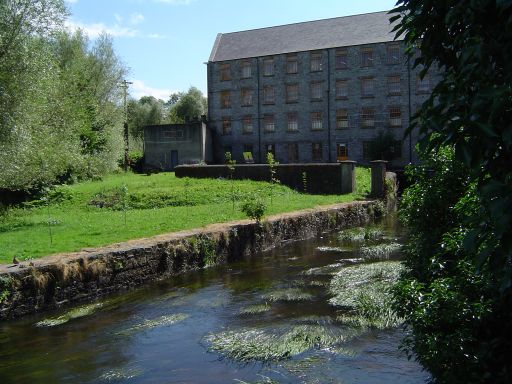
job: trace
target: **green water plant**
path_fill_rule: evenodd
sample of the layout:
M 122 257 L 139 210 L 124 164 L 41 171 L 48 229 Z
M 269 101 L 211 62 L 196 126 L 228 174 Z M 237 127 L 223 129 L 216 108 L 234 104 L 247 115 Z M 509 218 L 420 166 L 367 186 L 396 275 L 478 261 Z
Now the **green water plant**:
M 301 325 L 290 328 L 285 328 L 268 330 L 248 328 L 234 331 L 232 330 L 226 331 L 215 334 L 211 334 L 206 337 L 206 341 L 210 344 L 210 350 L 218 352 L 232 359 L 242 362 L 255 361 L 277 361 L 294 356 L 314 348 L 322 348 L 346 341 L 357 334 L 350 330 L 343 330 L 317 325 Z
M 266 300 L 270 302 L 287 301 L 302 301 L 309 300 L 313 299 L 313 295 L 298 288 L 283 288 L 281 289 L 277 289 L 271 292 L 262 295 L 262 299 Z
M 264 313 L 270 311 L 271 307 L 268 303 L 265 303 L 261 304 L 256 304 L 252 305 L 242 308 L 239 310 L 239 314 L 244 315 L 252 315 Z
M 376 261 L 387 260 L 400 254 L 402 247 L 402 245 L 398 243 L 383 243 L 379 244 L 370 246 L 365 246 L 360 249 L 359 252 L 362 258 L 369 261 Z
M 46 319 L 45 319 L 34 324 L 38 327 L 52 327 L 61 325 L 66 323 L 71 320 L 92 315 L 92 314 L 103 307 L 105 303 L 95 303 L 81 306 L 72 309 L 60 316 Z

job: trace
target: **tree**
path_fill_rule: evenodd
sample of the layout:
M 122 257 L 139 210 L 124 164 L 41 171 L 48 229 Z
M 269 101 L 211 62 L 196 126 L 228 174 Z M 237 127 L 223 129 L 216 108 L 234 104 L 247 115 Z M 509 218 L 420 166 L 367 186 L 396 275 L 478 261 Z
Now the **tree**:
M 207 102 L 201 91 L 195 87 L 190 87 L 186 93 L 178 97 L 177 101 L 172 105 L 170 113 L 170 120 L 175 123 L 180 122 L 184 122 L 187 118 L 191 119 L 195 117 L 199 118 L 202 115 L 206 114 L 207 110 Z
M 137 101 L 132 99 L 128 101 L 128 123 L 131 135 L 134 137 L 142 139 L 143 137 L 143 130 L 145 126 L 151 125 L 162 124 L 165 119 L 165 106 L 163 101 L 150 96 L 143 96 Z
M 479 382 L 512 383 L 511 353 L 512 349 L 512 236 L 512 99 L 512 3 L 508 1 L 468 1 L 400 0 L 393 12 L 392 21 L 398 20 L 397 35 L 403 37 L 415 66 L 421 66 L 423 75 L 434 65 L 442 70 L 442 78 L 416 116 L 410 130 L 417 127 L 423 138 L 418 145 L 426 163 L 434 172 L 415 171 L 415 185 L 406 193 L 404 217 L 412 235 L 407 248 L 407 264 L 411 268 L 395 289 L 396 309 L 412 327 L 412 334 L 405 342 L 437 381 L 454 383 Z

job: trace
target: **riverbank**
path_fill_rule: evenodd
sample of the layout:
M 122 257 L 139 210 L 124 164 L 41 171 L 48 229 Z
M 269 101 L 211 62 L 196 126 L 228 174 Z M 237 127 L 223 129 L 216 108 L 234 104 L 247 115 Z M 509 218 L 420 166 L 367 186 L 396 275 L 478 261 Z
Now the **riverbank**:
M 86 301 L 107 294 L 140 286 L 147 281 L 172 276 L 186 271 L 238 260 L 246 255 L 260 250 L 269 249 L 290 241 L 310 238 L 324 232 L 364 224 L 382 215 L 384 210 L 382 201 L 362 201 L 321 207 L 271 216 L 259 225 L 252 221 L 246 220 L 210 225 L 205 228 L 183 231 L 115 244 L 107 247 L 86 249 L 80 252 L 55 255 L 13 266 L 0 265 L 0 319 L 8 319 Z
M 282 185 L 247 180 L 206 179 L 176 178 L 174 173 L 162 173 L 149 176 L 127 173 L 111 175 L 101 180 L 60 186 L 50 191 L 38 199 L 3 211 L 0 203 L 0 263 L 10 264 L 15 256 L 21 262 L 58 253 L 79 251 L 84 248 L 99 247 L 114 243 L 196 228 L 216 223 L 228 222 L 247 218 L 239 207 L 245 200 L 262 199 L 267 203 L 266 216 L 314 207 L 363 199 L 370 191 L 370 170 L 359 166 L 356 170 L 356 193 L 341 195 L 312 195 L 301 193 Z

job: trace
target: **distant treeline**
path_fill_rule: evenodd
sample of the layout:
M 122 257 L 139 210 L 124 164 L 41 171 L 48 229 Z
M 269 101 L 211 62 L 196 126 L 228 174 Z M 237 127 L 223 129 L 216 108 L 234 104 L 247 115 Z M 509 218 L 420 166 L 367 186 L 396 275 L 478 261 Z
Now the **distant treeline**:
M 64 23 L 68 15 L 64 0 L 1 0 L 0 5 L 0 191 L 36 191 L 59 182 L 70 182 L 99 177 L 117 168 L 123 152 L 123 104 L 121 83 L 127 73 L 126 68 L 114 51 L 111 38 L 105 34 L 90 42 L 84 32 L 66 30 Z M 206 102 L 200 91 L 192 87 L 188 93 L 175 93 L 165 102 L 149 97 L 128 101 L 129 126 L 133 138 L 141 137 L 142 127 L 148 123 L 174 122 L 182 120 L 184 116 L 204 113 Z

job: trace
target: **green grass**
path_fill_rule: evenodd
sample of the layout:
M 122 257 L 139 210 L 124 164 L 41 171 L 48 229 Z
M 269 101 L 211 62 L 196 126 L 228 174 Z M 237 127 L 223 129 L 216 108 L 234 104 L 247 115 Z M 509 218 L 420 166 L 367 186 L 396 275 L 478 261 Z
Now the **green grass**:
M 0 263 L 10 263 L 15 255 L 20 261 L 56 253 L 77 251 L 85 248 L 102 246 L 117 242 L 187 229 L 203 227 L 209 224 L 247 218 L 240 210 L 240 204 L 245 200 L 260 196 L 266 201 L 268 206 L 265 216 L 323 205 L 352 201 L 364 197 L 370 190 L 370 173 L 368 169 L 358 167 L 356 174 L 358 189 L 355 193 L 344 195 L 308 195 L 299 193 L 281 185 L 274 185 L 271 205 L 269 183 L 245 180 L 234 181 L 237 203 L 234 211 L 232 205 L 231 184 L 230 180 L 176 178 L 173 173 L 164 173 L 148 176 L 129 173 L 110 175 L 99 181 L 84 182 L 75 185 L 58 187 L 48 196 L 49 206 L 42 200 L 35 201 L 20 208 L 14 208 L 0 214 Z

